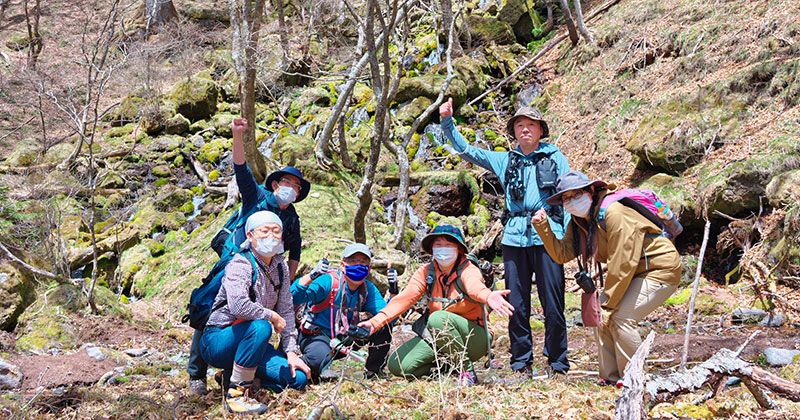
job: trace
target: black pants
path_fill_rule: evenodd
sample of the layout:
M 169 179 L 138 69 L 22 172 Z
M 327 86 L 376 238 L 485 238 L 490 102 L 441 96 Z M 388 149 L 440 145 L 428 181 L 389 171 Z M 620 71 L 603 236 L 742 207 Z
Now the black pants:
M 506 286 L 511 292 L 508 297 L 515 310 L 509 320 L 509 328 L 511 360 L 511 369 L 518 370 L 531 365 L 533 360 L 533 347 L 530 323 L 532 277 L 535 272 L 538 296 L 545 316 L 545 336 L 543 353 L 552 369 L 559 372 L 567 372 L 570 366 L 567 357 L 567 331 L 564 313 L 565 291 L 563 266 L 556 263 L 547 253 L 543 246 L 517 247 L 503 245 L 503 254 Z
M 203 334 L 203 330 L 194 330 L 194 332 L 190 349 L 187 371 L 189 373 L 190 379 L 200 379 L 205 380 L 206 378 L 208 366 L 200 354 L 200 341 Z
M 323 334 L 313 335 L 307 335 L 300 333 L 298 339 L 298 343 L 302 353 L 302 358 L 311 369 L 312 379 L 315 383 L 319 378 L 322 367 L 330 362 L 331 345 L 330 344 L 331 338 Z M 388 326 L 385 326 L 366 339 L 356 341 L 352 348 L 358 349 L 369 344 L 368 356 L 365 363 L 366 370 L 371 372 L 378 373 L 384 368 L 387 363 L 391 341 L 391 332 Z M 337 354 L 335 359 L 345 357 L 341 354 Z

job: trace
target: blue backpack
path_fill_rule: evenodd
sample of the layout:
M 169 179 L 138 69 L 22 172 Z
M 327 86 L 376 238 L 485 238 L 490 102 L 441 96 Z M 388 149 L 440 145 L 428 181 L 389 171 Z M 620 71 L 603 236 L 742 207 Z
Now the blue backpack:
M 191 327 L 198 330 L 203 330 L 205 327 L 211 314 L 227 304 L 227 300 L 223 300 L 216 305 L 214 303 L 221 287 L 222 280 L 224 276 L 224 269 L 217 269 L 217 267 L 225 267 L 232 257 L 223 264 L 221 259 L 215 266 L 209 274 L 203 279 L 203 283 L 192 291 L 189 302 L 187 306 L 188 312 L 182 319 L 183 322 L 188 322 Z M 252 276 L 248 294 L 251 301 L 255 302 L 256 297 L 254 287 L 257 280 L 258 268 L 255 258 L 252 252 L 248 250 L 243 253 L 247 257 L 251 264 L 252 268 Z M 285 275 L 282 264 L 278 264 L 279 285 L 283 283 Z

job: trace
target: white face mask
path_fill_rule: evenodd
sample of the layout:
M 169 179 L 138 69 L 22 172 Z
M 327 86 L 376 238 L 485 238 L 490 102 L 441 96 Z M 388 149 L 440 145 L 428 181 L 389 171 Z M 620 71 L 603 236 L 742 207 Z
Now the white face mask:
M 284 206 L 293 203 L 296 199 L 298 195 L 296 191 L 293 188 L 284 186 L 279 186 L 277 190 L 274 191 L 275 198 L 279 205 Z
M 571 214 L 578 217 L 584 218 L 588 218 L 590 209 L 592 202 L 590 195 L 588 193 L 584 193 L 579 196 L 567 201 L 564 201 L 564 209 Z
M 450 267 L 455 262 L 458 255 L 458 251 L 456 248 L 448 247 L 433 247 L 432 252 L 433 258 L 439 263 L 440 267 Z
M 269 237 L 256 239 L 255 251 L 259 254 L 266 257 L 270 257 L 284 252 L 283 244 L 282 240 L 278 239 L 271 236 Z

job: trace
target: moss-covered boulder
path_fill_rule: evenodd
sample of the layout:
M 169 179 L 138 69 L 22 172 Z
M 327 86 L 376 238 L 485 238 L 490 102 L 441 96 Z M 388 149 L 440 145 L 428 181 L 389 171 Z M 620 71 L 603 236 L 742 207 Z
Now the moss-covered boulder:
M 203 144 L 200 148 L 198 154 L 198 158 L 203 162 L 214 164 L 218 163 L 223 153 L 232 146 L 232 140 L 220 137 L 217 137 Z
M 290 103 L 289 114 L 290 117 L 296 117 L 310 109 L 310 107 L 314 105 L 324 107 L 331 106 L 335 100 L 327 88 L 319 86 L 313 86 L 303 90 L 297 98 Z
M 476 15 L 470 15 L 468 18 L 469 29 L 474 41 L 485 43 L 506 44 L 510 44 L 515 42 L 515 37 L 513 29 L 508 23 L 502 22 L 495 18 Z
M 110 170 L 104 173 L 103 173 L 98 184 L 98 188 L 105 189 L 111 189 L 124 188 L 126 183 L 125 180 L 119 172 L 112 170 Z
M 177 211 L 185 202 L 191 202 L 192 195 L 191 191 L 170 185 L 168 185 L 161 190 L 155 199 L 155 208 L 161 212 L 168 212 Z
M 146 265 L 151 256 L 148 246 L 143 243 L 140 243 L 123 252 L 120 258 L 117 272 L 119 276 L 119 280 L 124 293 L 129 293 L 134 280 L 134 276 Z
M 201 74 L 199 74 L 177 83 L 173 88 L 169 95 L 169 99 L 175 106 L 175 111 L 181 114 L 192 122 L 208 118 L 217 111 L 218 88 L 215 82 Z
M 795 382 L 800 382 L 800 355 L 795 355 L 792 362 L 781 369 L 780 373 L 783 378 Z
M 625 148 L 638 157 L 640 163 L 660 168 L 675 174 L 679 174 L 688 168 L 701 162 L 711 146 L 716 143 L 722 142 L 738 135 L 737 130 L 745 113 L 746 103 L 715 94 L 702 88 L 698 93 L 688 99 L 682 96 L 671 99 L 657 107 L 654 111 L 643 118 Z
M 219 2 L 211 0 L 187 0 L 182 2 L 180 10 L 181 14 L 194 21 L 203 22 L 214 22 L 226 24 L 230 23 L 230 12 L 224 7 L 220 7 Z
M 704 164 L 699 169 L 698 188 L 701 201 L 708 210 L 709 217 L 713 215 L 714 209 L 729 215 L 735 215 L 747 210 L 757 210 L 761 204 L 760 200 L 766 193 L 766 188 L 771 179 L 786 172 L 800 168 L 800 144 L 792 136 L 781 136 L 769 142 L 768 147 L 746 159 L 725 164 L 715 161 Z
M 190 122 L 187 118 L 182 115 L 178 113 L 168 119 L 164 123 L 164 133 L 171 135 L 177 135 L 185 133 L 189 130 Z
M 0 330 L 10 331 L 16 324 L 18 318 L 35 299 L 35 292 L 31 280 L 9 264 L 5 263 L 0 266 Z
M 10 166 L 23 167 L 30 166 L 38 162 L 37 160 L 41 153 L 41 148 L 37 146 L 33 140 L 26 140 L 17 144 L 14 148 L 11 154 L 6 157 L 5 164 Z
M 133 93 L 126 96 L 120 103 L 110 114 L 109 118 L 110 122 L 116 126 L 122 126 L 137 121 L 142 114 L 144 108 L 148 101 L 139 95 Z
M 472 200 L 479 192 L 475 179 L 466 171 L 438 171 L 423 173 L 415 173 L 412 178 L 412 182 L 421 184 L 422 188 L 412 197 L 412 204 L 417 214 L 426 214 L 433 212 L 446 216 L 460 216 L 469 214 Z
M 9 36 L 5 44 L 6 47 L 13 51 L 21 51 L 27 48 L 30 44 L 30 40 L 27 34 L 21 33 L 14 33 Z
M 409 101 L 422 96 L 434 101 L 437 98 L 440 90 L 445 80 L 445 76 L 431 73 L 419 77 L 405 78 L 401 79 L 395 100 L 400 103 Z M 467 97 L 467 87 L 464 81 L 456 78 L 452 80 L 445 94 L 448 97 L 452 97 L 456 105 L 459 106 L 464 103 Z
M 219 113 L 214 115 L 211 123 L 215 130 L 216 134 L 222 137 L 228 138 L 232 138 L 232 132 L 231 125 L 232 121 L 237 117 L 232 114 L 228 113 Z
M 418 97 L 401 107 L 398 111 L 397 116 L 397 120 L 404 125 L 411 125 L 418 116 L 422 115 L 426 108 L 432 104 L 432 100 L 426 97 Z M 430 120 L 430 116 L 419 126 L 424 127 Z
M 462 81 L 466 86 L 468 97 L 476 97 L 485 91 L 487 87 L 487 77 L 484 73 L 484 68 L 489 69 L 488 61 L 482 56 L 473 57 L 469 55 L 465 55 L 453 60 L 453 65 L 457 79 Z
M 778 207 L 791 206 L 800 203 L 800 170 L 793 170 L 776 176 L 772 178 L 766 188 L 766 193 L 771 206 L 778 208 Z

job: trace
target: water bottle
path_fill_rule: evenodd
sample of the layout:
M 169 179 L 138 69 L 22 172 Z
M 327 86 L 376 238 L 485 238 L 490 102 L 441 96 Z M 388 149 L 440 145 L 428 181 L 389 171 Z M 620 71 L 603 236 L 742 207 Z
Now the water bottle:
M 673 239 L 679 235 L 683 231 L 683 227 L 674 213 L 669 207 L 668 205 L 659 200 L 656 200 L 655 205 L 658 211 L 658 215 L 663 221 L 665 228 L 665 234 L 668 238 Z

